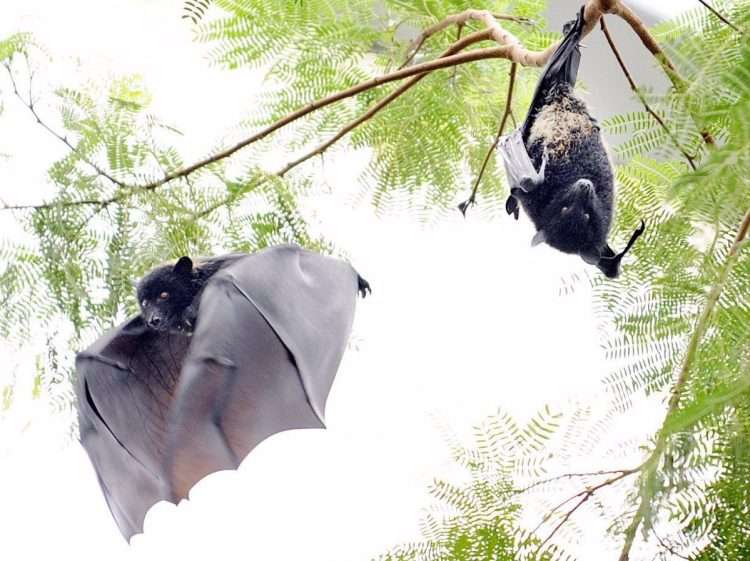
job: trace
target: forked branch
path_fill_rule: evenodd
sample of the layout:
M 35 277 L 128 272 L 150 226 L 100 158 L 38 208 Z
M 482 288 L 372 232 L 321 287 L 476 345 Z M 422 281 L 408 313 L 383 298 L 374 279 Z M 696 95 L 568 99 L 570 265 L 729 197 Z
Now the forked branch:
M 411 78 L 391 93 L 372 105 L 363 115 L 347 124 L 330 139 L 304 155 L 290 163 L 276 173 L 281 178 L 292 169 L 313 156 L 321 154 L 348 133 L 375 115 L 411 88 L 429 74 L 425 73 Z M 491 38 L 489 30 L 483 30 L 471 34 L 458 40 L 439 56 L 438 60 L 459 52 L 471 45 Z
M 667 125 L 658 113 L 652 109 L 641 90 L 637 86 L 620 53 L 607 27 L 604 16 L 600 20 L 602 30 L 610 47 L 632 90 L 641 102 L 646 110 L 662 128 L 672 141 L 675 146 L 684 156 L 693 170 L 697 169 L 695 163 L 694 158 L 689 155 L 680 144 L 676 136 Z
M 511 16 L 497 17 L 485 10 L 466 10 L 433 25 L 422 33 L 423 40 L 452 25 L 464 24 L 471 20 L 485 23 L 485 31 L 476 32 L 493 40 L 501 46 L 442 56 L 435 60 L 409 66 L 364 82 L 345 90 L 326 96 L 290 113 L 245 139 L 227 148 L 193 163 L 165 174 L 159 179 L 143 184 L 128 184 L 116 178 L 89 160 L 82 160 L 119 188 L 113 197 L 93 203 L 81 200 L 79 204 L 107 204 L 124 200 L 136 192 L 149 191 L 178 179 L 184 178 L 204 167 L 222 160 L 265 138 L 274 132 L 317 110 L 390 82 L 409 78 L 413 79 L 372 107 L 359 118 L 347 125 L 331 139 L 296 161 L 292 162 L 277 173 L 282 176 L 292 168 L 316 154 L 320 154 L 346 134 L 370 118 L 415 84 L 427 74 L 437 70 L 486 59 L 497 58 L 507 59 L 516 65 L 542 67 L 557 47 L 556 43 L 541 51 L 532 51 L 524 48 L 519 39 L 502 27 L 497 20 L 506 19 L 522 22 L 522 18 Z M 588 34 L 605 13 L 616 14 L 628 23 L 646 46 L 661 63 L 677 90 L 684 89 L 685 83 L 638 16 L 619 0 L 587 0 L 584 9 L 585 24 L 583 34 Z M 76 148 L 64 137 L 45 127 L 75 152 Z M 479 35 L 473 34 L 455 43 L 449 51 L 459 50 L 460 42 L 470 38 L 476 39 Z M 710 133 L 703 131 L 702 135 L 707 144 L 714 143 Z M 26 104 L 39 122 L 43 124 L 32 104 Z M 515 121 L 512 110 L 507 114 Z

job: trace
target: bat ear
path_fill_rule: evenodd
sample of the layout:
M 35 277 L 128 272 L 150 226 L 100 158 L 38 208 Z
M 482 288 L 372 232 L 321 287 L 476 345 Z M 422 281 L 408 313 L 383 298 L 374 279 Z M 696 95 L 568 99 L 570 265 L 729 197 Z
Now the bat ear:
M 543 230 L 539 230 L 533 237 L 531 242 L 531 246 L 534 247 L 542 243 L 546 243 L 546 236 Z
M 187 275 L 191 273 L 193 267 L 193 263 L 191 259 L 186 256 L 182 256 L 177 262 L 172 271 L 178 275 Z

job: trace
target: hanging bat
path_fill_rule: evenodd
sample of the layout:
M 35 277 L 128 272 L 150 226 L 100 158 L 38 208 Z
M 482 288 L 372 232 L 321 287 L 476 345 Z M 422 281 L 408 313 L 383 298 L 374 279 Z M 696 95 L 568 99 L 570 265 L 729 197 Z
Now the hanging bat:
M 518 219 L 519 201 L 537 229 L 532 246 L 543 242 L 563 252 L 580 255 L 587 263 L 596 265 L 608 278 L 618 277 L 621 260 L 645 229 L 645 223 L 635 230 L 624 250 L 616 255 L 607 242 L 614 207 L 614 179 L 612 167 L 597 124 L 584 103 L 573 94 L 580 61 L 579 44 L 584 26 L 583 7 L 576 20 L 566 24 L 564 38 L 548 62 L 539 81 L 525 121 L 521 127 L 503 139 L 499 148 L 504 161 L 511 193 L 506 202 L 506 212 Z
M 91 460 L 110 511 L 126 540 L 142 530 L 146 511 L 159 500 L 180 501 L 197 481 L 216 470 L 236 469 L 244 457 L 266 437 L 287 429 L 324 427 L 325 404 L 352 326 L 357 290 L 364 296 L 371 289 L 349 264 L 289 245 L 270 248 L 252 255 L 232 254 L 194 263 L 187 257 L 154 270 L 137 285 L 142 313 L 109 331 L 76 358 L 80 440 Z

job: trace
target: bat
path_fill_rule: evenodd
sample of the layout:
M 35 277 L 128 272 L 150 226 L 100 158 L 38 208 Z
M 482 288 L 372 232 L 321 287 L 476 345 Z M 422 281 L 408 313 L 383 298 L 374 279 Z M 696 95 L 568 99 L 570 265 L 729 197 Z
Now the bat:
M 147 510 L 160 499 L 178 503 L 198 480 L 217 470 L 236 469 L 245 456 L 264 439 L 280 431 L 299 428 L 323 428 L 326 401 L 351 330 L 357 292 L 369 293 L 369 286 L 348 263 L 285 244 L 251 254 L 230 254 L 195 263 L 187 257 L 153 271 L 137 285 L 142 313 L 113 328 L 76 357 L 76 387 L 80 440 L 92 463 L 111 514 L 126 540 L 141 532 Z
M 522 126 L 502 139 L 499 146 L 510 188 L 510 195 L 506 202 L 506 212 L 518 220 L 519 202 L 536 227 L 532 245 L 545 243 L 562 252 L 580 255 L 585 262 L 596 265 L 608 278 L 619 276 L 621 260 L 645 229 L 644 221 L 634 232 L 624 250 L 616 254 L 607 242 L 614 209 L 614 177 L 612 167 L 597 122 L 590 114 L 584 102 L 574 95 L 573 89 L 576 82 L 581 55 L 579 45 L 585 22 L 582 7 L 576 20 L 566 24 L 563 39 L 548 62 L 537 85 L 528 114 Z

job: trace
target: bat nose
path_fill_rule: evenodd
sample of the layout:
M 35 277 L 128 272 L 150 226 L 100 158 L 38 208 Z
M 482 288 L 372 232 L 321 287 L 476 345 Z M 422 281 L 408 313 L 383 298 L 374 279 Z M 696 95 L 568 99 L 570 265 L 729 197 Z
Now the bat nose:
M 576 187 L 586 193 L 590 193 L 593 189 L 593 184 L 590 180 L 584 179 L 579 179 L 576 183 Z
M 149 318 L 148 323 L 149 326 L 154 328 L 158 327 L 161 323 L 161 317 L 157 316 L 158 315 L 154 315 Z

